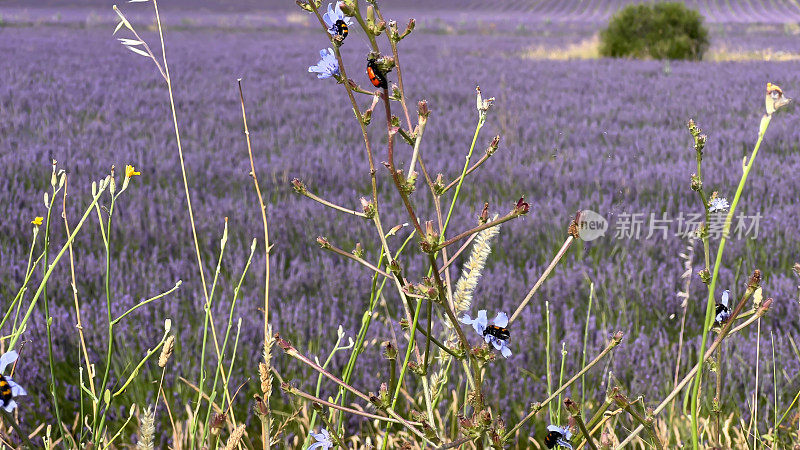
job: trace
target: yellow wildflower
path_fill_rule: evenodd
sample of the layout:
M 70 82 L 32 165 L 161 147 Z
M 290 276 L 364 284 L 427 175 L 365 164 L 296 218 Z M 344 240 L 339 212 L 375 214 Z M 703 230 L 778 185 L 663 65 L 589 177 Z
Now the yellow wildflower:
M 126 177 L 126 178 L 130 178 L 134 176 L 138 176 L 142 174 L 141 173 L 135 170 L 134 166 L 130 165 L 126 165 L 125 173 Z
M 32 224 L 36 226 L 41 226 L 43 223 L 43 217 L 39 216 L 32 220 L 31 223 Z

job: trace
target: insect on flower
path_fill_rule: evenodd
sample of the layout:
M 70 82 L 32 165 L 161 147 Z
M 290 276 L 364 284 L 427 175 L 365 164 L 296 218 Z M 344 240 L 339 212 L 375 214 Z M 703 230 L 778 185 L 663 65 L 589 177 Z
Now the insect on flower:
M 327 12 L 323 15 L 323 19 L 328 28 L 329 33 L 334 36 L 341 36 L 342 39 L 346 38 L 349 32 L 349 27 L 352 23 L 352 18 L 346 17 L 341 8 L 341 3 L 337 2 L 335 7 L 329 2 Z
M 549 425 L 547 428 L 548 432 L 543 441 L 549 450 L 557 446 L 567 448 L 572 450 L 573 448 L 569 441 L 573 434 L 566 428 L 553 425 Z
M 307 450 L 324 449 L 329 449 L 335 446 L 333 439 L 327 429 L 324 428 L 320 430 L 320 433 L 315 433 L 311 432 L 311 437 L 313 437 L 317 442 L 309 446 Z
M 373 86 L 382 88 L 386 89 L 388 86 L 386 77 L 384 72 L 378 67 L 376 58 L 369 58 L 367 64 L 366 72 Z
M 499 350 L 504 357 L 508 358 L 512 353 L 508 345 L 508 341 L 510 338 L 510 332 L 506 327 L 508 324 L 508 317 L 506 313 L 502 312 L 498 312 L 491 325 L 488 322 L 486 310 L 480 310 L 476 318 L 472 319 L 470 316 L 465 314 L 459 321 L 465 324 L 471 325 L 476 332 L 481 335 L 486 343 L 490 343 L 495 349 Z
M 721 301 L 720 303 L 716 305 L 716 313 L 714 326 L 720 326 L 726 322 L 730 318 L 731 312 L 729 305 L 729 290 L 725 290 L 722 294 Z
M 320 51 L 320 56 L 321 60 L 315 65 L 309 67 L 308 72 L 317 73 L 317 78 L 322 79 L 333 77 L 339 78 L 340 70 L 339 64 L 333 49 L 329 48 Z
M 8 365 L 14 363 L 18 358 L 18 353 L 12 349 L 0 356 L 0 405 L 6 412 L 11 412 L 18 406 L 14 398 L 27 395 L 26 391 L 9 376 L 3 376 L 2 374 Z

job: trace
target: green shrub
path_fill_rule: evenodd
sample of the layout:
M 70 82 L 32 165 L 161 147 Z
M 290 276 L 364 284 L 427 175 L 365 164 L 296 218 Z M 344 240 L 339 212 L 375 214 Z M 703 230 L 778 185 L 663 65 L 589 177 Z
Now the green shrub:
M 603 56 L 663 59 L 686 59 L 701 60 L 709 44 L 708 33 L 700 13 L 687 7 L 683 3 L 673 2 L 650 4 L 631 4 L 621 10 L 612 17 L 607 28 L 601 32 L 600 52 Z

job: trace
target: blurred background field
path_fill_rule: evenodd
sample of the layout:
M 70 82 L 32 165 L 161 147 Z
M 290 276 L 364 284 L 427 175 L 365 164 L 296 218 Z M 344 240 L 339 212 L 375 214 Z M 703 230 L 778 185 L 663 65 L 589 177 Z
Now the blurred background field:
M 498 99 L 477 146 L 484 149 L 495 134 L 502 135 L 500 148 L 462 193 L 463 206 L 450 228 L 454 231 L 470 228 L 485 201 L 502 214 L 523 194 L 533 208 L 527 217 L 503 226 L 473 304 L 476 309 L 512 311 L 562 244 L 569 221 L 577 209 L 592 209 L 611 221 L 610 234 L 572 249 L 515 326 L 512 358 L 492 368 L 494 403 L 504 399 L 520 406 L 504 410 L 524 416 L 527 404 L 546 392 L 543 344 L 546 299 L 550 304 L 554 355 L 565 345 L 567 374 L 579 368 L 590 283 L 595 291 L 587 354 L 594 355 L 616 329 L 627 334 L 608 367 L 634 393 L 656 401 L 671 389 L 680 327 L 684 237 L 625 239 L 613 237 L 618 216 L 635 213 L 676 216 L 702 210 L 688 183 L 696 163 L 685 121 L 693 117 L 710 136 L 704 167 L 708 187 L 732 198 L 744 158 L 756 140 L 766 81 L 781 85 L 790 98 L 800 91 L 800 7 L 791 0 L 716 0 L 689 2 L 704 14 L 711 30 L 711 50 L 703 63 L 598 59 L 595 34 L 623 1 L 500 2 L 489 10 L 482 1 L 384 1 L 384 14 L 401 22 L 416 17 L 418 28 L 401 46 L 407 97 L 427 100 L 432 110 L 423 149 L 429 169 L 451 181 L 458 175 L 475 126 L 474 85 Z M 320 250 L 314 239 L 320 234 L 346 250 L 361 241 L 370 260 L 377 260 L 377 246 L 366 222 L 337 216 L 293 192 L 288 181 L 297 176 L 322 197 L 351 208 L 369 191 L 368 170 L 344 91 L 307 73 L 327 39 L 292 1 L 163 1 L 166 40 L 199 232 L 208 272 L 217 256 L 224 217 L 228 217 L 231 236 L 223 263 L 222 298 L 229 298 L 260 224 L 241 124 L 236 78 L 243 77 L 258 171 L 267 198 L 272 250 L 272 326 L 299 348 L 321 357 L 329 352 L 340 323 L 350 336 L 356 333 L 369 295 L 370 273 Z M 0 0 L 0 202 L 6 213 L 0 224 L 0 303 L 12 300 L 24 274 L 30 242 L 30 218 L 43 214 L 42 193 L 48 186 L 51 157 L 70 173 L 67 215 L 73 222 L 90 197 L 90 184 L 114 165 L 134 164 L 142 173 L 117 207 L 113 291 L 118 312 L 184 279 L 183 287 L 174 295 L 132 315 L 120 333 L 131 355 L 140 353 L 159 338 L 164 317 L 171 317 L 178 332 L 176 376 L 196 379 L 198 368 L 191 353 L 201 339 L 202 307 L 165 86 L 148 61 L 122 49 L 111 34 L 116 19 L 109 1 L 42 1 Z M 745 215 L 762 215 L 757 240 L 734 240 L 725 258 L 720 282 L 738 299 L 753 268 L 765 273 L 764 294 L 777 302 L 762 324 L 760 392 L 754 392 L 755 330 L 748 330 L 726 346 L 723 405 L 739 407 L 746 414 L 753 394 L 767 405 L 762 417 L 773 417 L 774 382 L 782 412 L 800 388 L 798 280 L 790 268 L 800 257 L 797 229 L 800 158 L 800 111 L 794 108 L 775 116 L 740 208 Z M 105 312 L 100 308 L 104 263 L 96 222 L 77 242 L 78 287 L 91 348 L 103 349 Z M 238 363 L 232 384 L 244 384 L 242 406 L 256 389 L 261 330 L 259 270 L 250 270 L 236 314 L 243 318 Z M 67 265 L 61 265 L 52 284 L 55 347 L 63 389 L 75 385 L 78 354 Z M 46 340 L 41 318 L 25 336 L 23 355 L 30 401 L 22 403 L 21 422 L 35 424 L 48 417 Z M 691 287 L 682 373 L 697 359 L 705 291 L 696 276 Z M 361 358 L 358 387 L 384 369 L 378 344 L 399 324 L 387 322 L 381 311 L 380 326 L 369 330 L 376 341 Z M 343 49 L 350 76 L 363 86 L 368 81 L 361 71 L 368 48 L 366 38 L 354 30 Z M 275 364 L 283 376 L 305 387 L 313 380 L 280 356 Z M 152 23 L 151 9 L 121 3 L 126 15 L 140 23 Z M 605 387 L 602 369 L 587 375 L 587 389 L 596 401 Z M 166 387 L 176 405 L 188 402 L 189 388 L 172 380 Z M 129 401 L 146 404 L 151 386 L 132 386 Z M 383 223 L 394 226 L 407 218 L 387 210 Z M 433 207 L 418 194 L 422 214 L 432 219 Z M 397 310 L 396 292 L 385 291 L 387 308 Z M 392 193 L 388 177 L 379 171 L 381 192 Z M 56 220 L 54 246 L 64 241 L 63 226 Z M 411 150 L 403 146 L 397 162 L 405 167 Z M 772 368 L 770 334 L 774 337 L 776 374 Z M 227 317 L 227 303 L 220 301 L 217 318 Z M 398 246 L 409 231 L 401 231 L 393 244 Z M 254 268 L 264 263 L 256 251 Z M 155 40 L 152 28 L 142 35 Z

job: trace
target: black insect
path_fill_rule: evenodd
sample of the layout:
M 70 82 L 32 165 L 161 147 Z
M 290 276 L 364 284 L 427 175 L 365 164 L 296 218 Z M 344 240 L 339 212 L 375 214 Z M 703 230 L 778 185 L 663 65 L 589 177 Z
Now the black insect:
M 0 405 L 5 406 L 11 402 L 13 398 L 11 385 L 8 382 L 4 376 L 0 375 Z
M 373 86 L 382 88 L 386 89 L 388 85 L 385 73 L 378 67 L 376 58 L 369 58 L 366 70 L 366 72 Z
M 572 437 L 571 432 L 565 428 L 553 425 L 549 425 L 547 428 L 548 432 L 543 441 L 549 450 L 557 446 L 570 449 L 571 450 L 573 448 L 569 441 Z
M 510 332 L 507 328 L 501 327 L 494 325 L 488 325 L 483 332 L 483 336 L 489 335 L 493 336 L 498 339 L 503 340 L 508 340 L 510 337 Z
M 345 38 L 346 38 L 349 32 L 349 29 L 347 24 L 344 20 L 340 19 L 338 19 L 334 24 L 332 28 L 333 28 L 337 35 L 341 36 L 343 40 Z
M 716 313 L 714 326 L 719 326 L 725 323 L 730 317 L 731 313 L 731 309 L 729 306 L 729 291 L 727 290 L 722 293 L 721 303 L 716 304 Z

